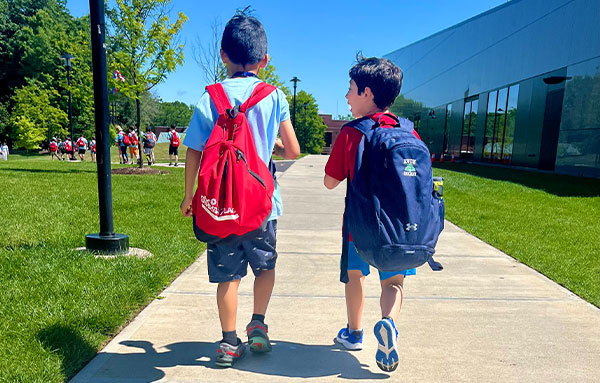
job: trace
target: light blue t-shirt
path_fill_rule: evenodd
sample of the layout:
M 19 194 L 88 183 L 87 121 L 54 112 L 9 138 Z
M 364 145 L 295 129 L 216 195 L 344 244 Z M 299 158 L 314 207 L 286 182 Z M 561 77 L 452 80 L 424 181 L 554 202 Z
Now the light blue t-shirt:
M 262 100 L 254 107 L 245 112 L 259 156 L 268 167 L 279 130 L 279 124 L 290 118 L 289 107 L 285 94 L 281 90 L 277 89 Z M 218 112 L 207 91 L 205 91 L 200 100 L 196 105 L 193 115 L 189 124 L 183 144 L 192 149 L 199 151 L 203 150 L 218 118 Z M 242 77 L 223 80 L 222 84 L 232 106 L 243 104 L 250 96 L 254 88 L 261 80 L 255 77 Z M 276 182 L 272 201 L 273 209 L 269 220 L 277 219 L 283 212 L 283 207 L 279 187 Z

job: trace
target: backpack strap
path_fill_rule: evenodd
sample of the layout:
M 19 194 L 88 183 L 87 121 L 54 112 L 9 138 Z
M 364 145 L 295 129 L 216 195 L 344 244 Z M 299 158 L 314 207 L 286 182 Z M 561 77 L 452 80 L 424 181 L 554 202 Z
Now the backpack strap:
M 264 82 L 259 82 L 255 87 L 251 95 L 240 107 L 240 112 L 245 113 L 246 111 L 254 106 L 275 90 L 276 88 L 275 86 L 268 84 Z
M 217 83 L 206 87 L 206 89 L 216 107 L 219 114 L 224 114 L 226 109 L 231 109 L 232 107 L 228 97 L 221 83 Z

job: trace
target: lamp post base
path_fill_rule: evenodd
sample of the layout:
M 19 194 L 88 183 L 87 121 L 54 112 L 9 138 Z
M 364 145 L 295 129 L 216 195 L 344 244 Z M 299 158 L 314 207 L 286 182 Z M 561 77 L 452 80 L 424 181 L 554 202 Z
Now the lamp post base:
M 87 234 L 86 237 L 86 249 L 90 251 L 103 253 L 106 254 L 114 254 L 126 252 L 129 250 L 129 236 L 122 234 L 115 234 L 112 236 L 103 236 L 99 234 Z

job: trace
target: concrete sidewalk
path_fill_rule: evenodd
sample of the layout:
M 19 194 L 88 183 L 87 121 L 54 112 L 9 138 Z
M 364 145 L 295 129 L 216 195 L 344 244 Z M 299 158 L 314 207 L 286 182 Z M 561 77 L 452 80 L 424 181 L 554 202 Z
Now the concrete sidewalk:
M 75 383 L 219 382 L 249 381 L 272 382 L 308 380 L 318 382 L 345 380 L 412 382 L 600 382 L 600 311 L 543 276 L 449 223 L 439 241 L 435 258 L 445 266 L 443 272 L 433 272 L 426 266 L 418 268 L 417 276 L 406 278 L 405 299 L 398 325 L 402 350 L 399 369 L 390 375 L 379 370 L 374 359 L 377 344 L 371 328 L 379 318 L 379 282 L 375 272 L 368 277 L 364 321 L 365 330 L 364 351 L 346 352 L 332 342 L 337 331 L 347 323 L 343 284 L 338 281 L 341 243 L 341 217 L 345 185 L 330 192 L 323 187 L 322 180 L 326 156 L 308 156 L 298 161 L 280 177 L 285 212 L 278 224 L 278 275 L 267 318 L 274 349 L 265 355 L 250 354 L 231 369 L 214 369 L 213 360 L 220 334 L 215 295 L 216 286 L 209 283 L 204 254 L 119 334 L 71 381 Z M 252 313 L 252 276 L 242 280 L 238 314 L 238 332 L 241 338 Z

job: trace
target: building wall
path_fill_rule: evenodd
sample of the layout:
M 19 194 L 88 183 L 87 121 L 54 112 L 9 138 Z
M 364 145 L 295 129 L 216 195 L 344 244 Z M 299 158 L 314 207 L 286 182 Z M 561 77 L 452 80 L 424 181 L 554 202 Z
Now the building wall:
M 600 69 L 600 0 L 514 0 L 385 56 L 402 68 L 405 74 L 402 95 L 411 103 L 407 117 L 412 119 L 432 152 L 458 156 L 468 159 L 548 169 L 573 174 L 600 175 L 599 153 L 600 149 Z M 402 103 L 397 100 L 397 110 L 402 114 Z M 415 114 L 414 104 L 421 109 Z M 477 111 L 469 112 L 476 105 Z

